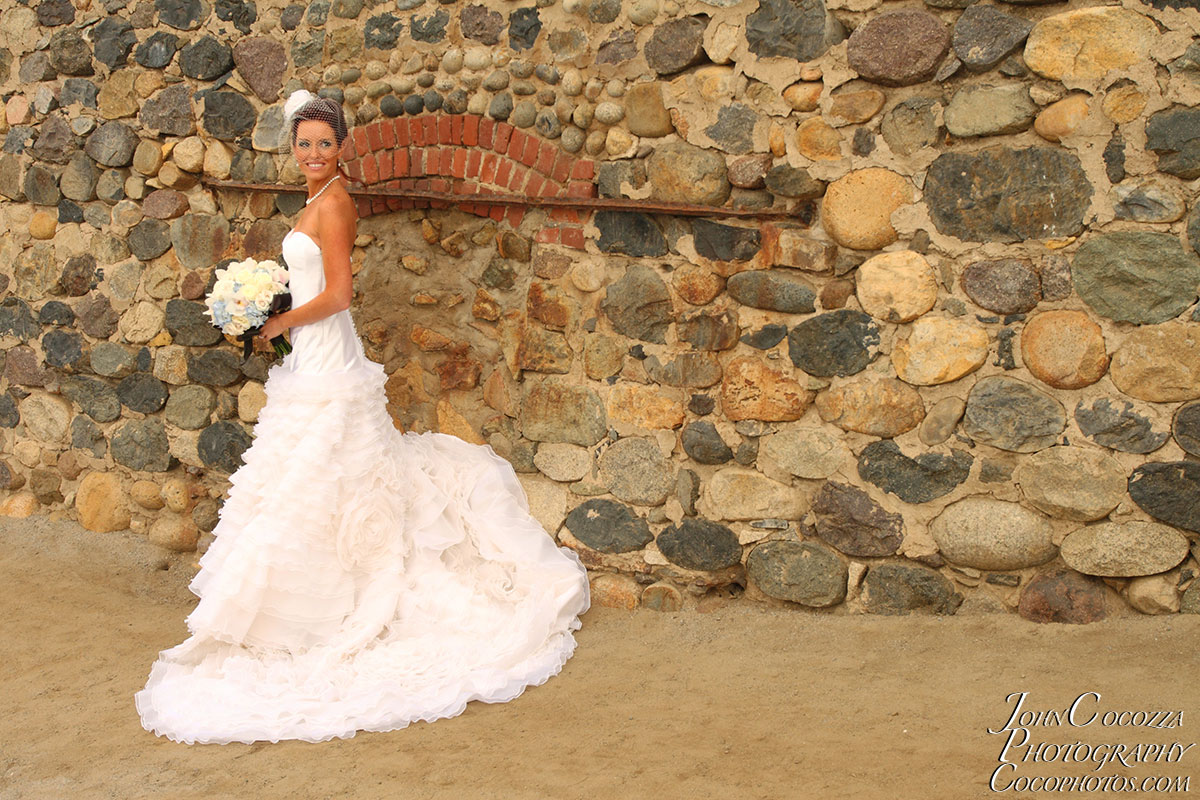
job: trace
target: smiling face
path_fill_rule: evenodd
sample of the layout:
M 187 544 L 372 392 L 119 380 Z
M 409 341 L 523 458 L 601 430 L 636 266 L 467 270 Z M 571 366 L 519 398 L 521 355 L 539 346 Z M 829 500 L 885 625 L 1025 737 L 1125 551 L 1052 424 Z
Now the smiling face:
M 310 180 L 322 183 L 331 179 L 337 170 L 339 146 L 332 127 L 327 123 L 317 120 L 302 120 L 296 127 L 292 145 L 293 154 L 303 174 Z

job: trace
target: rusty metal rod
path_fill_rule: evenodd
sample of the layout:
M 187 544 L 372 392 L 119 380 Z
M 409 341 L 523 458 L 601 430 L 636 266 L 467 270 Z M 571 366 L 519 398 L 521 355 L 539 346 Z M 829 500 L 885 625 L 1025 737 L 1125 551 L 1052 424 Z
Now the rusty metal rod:
M 701 217 L 728 217 L 758 219 L 786 219 L 800 217 L 800 209 L 742 209 L 662 202 L 623 198 L 532 197 L 516 195 L 482 194 L 463 194 L 394 188 L 353 186 L 347 190 L 352 197 L 371 198 L 394 198 L 452 205 L 491 205 L 621 211 Z M 205 179 L 201 182 L 210 188 L 243 191 L 281 193 L 308 193 L 305 186 L 254 183 Z

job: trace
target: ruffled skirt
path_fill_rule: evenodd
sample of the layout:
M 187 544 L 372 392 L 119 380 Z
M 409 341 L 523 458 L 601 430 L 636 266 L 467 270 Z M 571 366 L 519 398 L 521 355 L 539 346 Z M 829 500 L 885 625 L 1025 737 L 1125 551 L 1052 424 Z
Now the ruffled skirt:
M 572 635 L 589 603 L 586 572 L 573 552 L 559 547 L 529 513 L 525 494 L 509 464 L 490 449 L 441 434 L 399 434 L 386 413 L 382 368 L 370 362 L 342 373 L 310 374 L 274 368 L 266 385 L 267 399 L 242 467 L 235 474 L 212 543 L 190 588 L 201 598 L 187 622 L 191 638 L 161 653 L 135 703 L 145 728 L 179 742 L 197 743 L 294 739 L 316 741 L 353 736 L 357 730 L 386 731 L 461 713 L 469 701 L 504 702 L 557 674 L 576 646 Z

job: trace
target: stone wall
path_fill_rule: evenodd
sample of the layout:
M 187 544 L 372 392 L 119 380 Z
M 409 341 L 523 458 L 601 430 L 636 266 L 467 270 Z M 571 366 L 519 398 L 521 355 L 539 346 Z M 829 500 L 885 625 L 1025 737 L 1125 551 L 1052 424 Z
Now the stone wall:
M 964 0 L 503 0 L 321 0 L 307 5 L 227 0 L 8 0 L 0 8 L 0 84 L 3 88 L 0 225 L 0 512 L 70 516 L 98 533 L 129 528 L 174 551 L 203 549 L 264 398 L 267 356 L 246 360 L 200 316 L 205 288 L 224 259 L 275 256 L 303 195 L 220 188 L 215 182 L 298 183 L 296 169 L 276 153 L 285 94 L 301 86 L 340 98 L 353 119 L 346 167 L 365 187 L 464 194 L 462 203 L 362 196 L 354 314 L 370 355 L 387 366 L 389 410 L 407 431 L 440 430 L 492 446 L 518 469 L 537 517 L 590 565 L 598 603 L 671 609 L 739 596 L 837 611 L 884 613 L 1014 610 L 1031 619 L 1085 622 L 1114 613 L 1200 611 L 1194 543 L 1200 528 L 1200 264 L 1195 182 L 1200 176 L 1200 17 L 1195 0 L 972 4 Z M 776 213 L 758 218 L 645 212 L 663 202 Z M 494 193 L 582 202 L 582 207 L 487 204 Z M 587 207 L 594 198 L 625 199 L 633 210 Z

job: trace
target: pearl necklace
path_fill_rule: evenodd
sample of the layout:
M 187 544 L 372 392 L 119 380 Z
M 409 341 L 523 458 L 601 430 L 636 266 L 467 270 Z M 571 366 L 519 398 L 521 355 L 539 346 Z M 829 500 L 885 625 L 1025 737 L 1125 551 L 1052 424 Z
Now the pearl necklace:
M 318 192 L 311 197 L 306 198 L 305 205 L 307 206 L 317 199 L 322 193 L 340 177 L 339 175 L 335 174 Z

